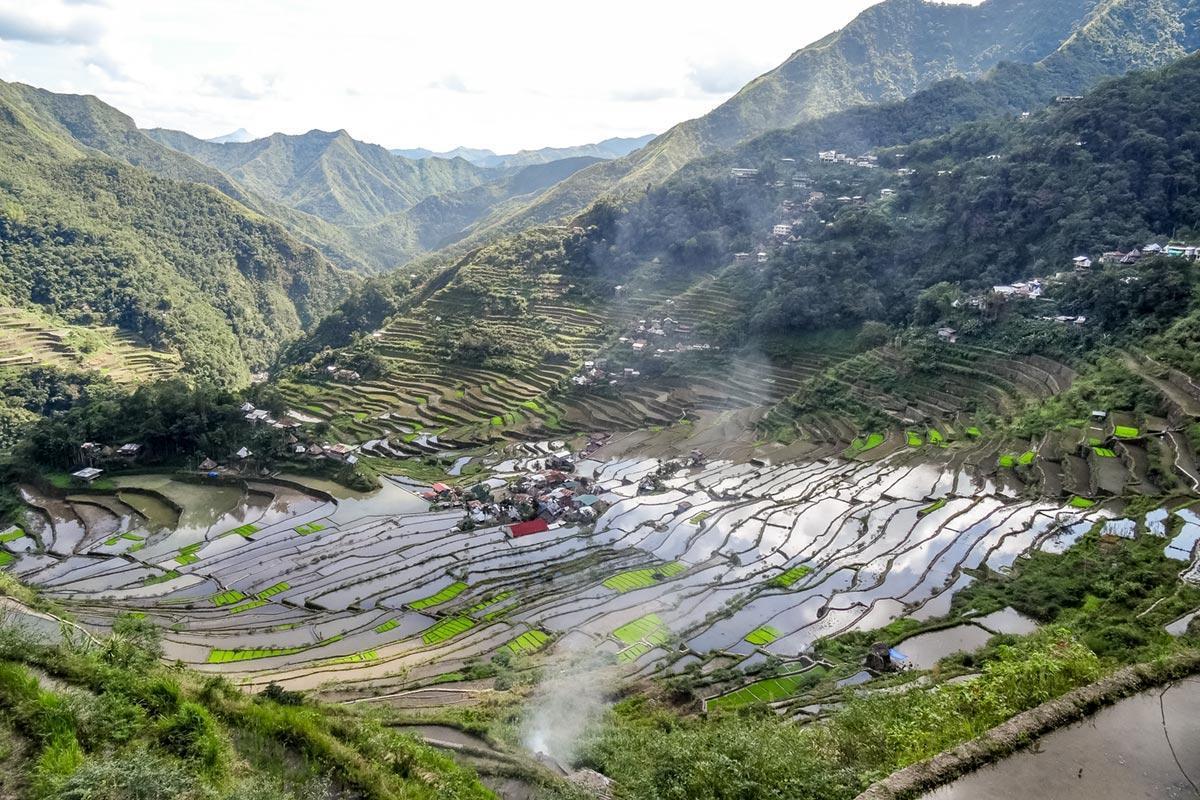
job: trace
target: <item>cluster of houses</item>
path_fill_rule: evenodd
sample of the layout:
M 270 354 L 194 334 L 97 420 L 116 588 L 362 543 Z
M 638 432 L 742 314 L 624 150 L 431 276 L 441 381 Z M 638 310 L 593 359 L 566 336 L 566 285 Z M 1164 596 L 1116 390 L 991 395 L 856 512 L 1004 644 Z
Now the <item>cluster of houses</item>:
M 284 419 L 275 419 L 268 410 L 256 408 L 252 403 L 246 402 L 240 407 L 243 417 L 246 421 L 256 425 L 262 425 L 281 430 L 291 430 L 300 427 L 301 422 L 290 415 L 284 415 Z
M 572 384 L 579 387 L 595 386 L 604 384 L 616 385 L 624 381 L 635 380 L 641 377 L 640 371 L 629 367 L 609 372 L 607 359 L 585 361 L 580 372 L 571 378 Z M 644 340 L 632 343 L 643 345 L 638 351 L 644 349 Z
M 834 150 L 818 151 L 818 160 L 823 163 L 829 163 L 842 164 L 866 168 L 878 168 L 878 158 L 874 155 L 870 154 L 866 154 L 858 156 L 851 156 Z
M 507 486 L 502 479 L 491 479 L 466 489 L 435 483 L 421 495 L 437 510 L 463 509 L 466 514 L 458 526 L 463 529 L 500 525 L 508 526 L 509 535 L 515 538 L 547 530 L 558 523 L 579 524 L 595 520 L 608 506 L 599 496 L 604 491 L 586 477 L 574 475 L 575 465 L 569 457 L 549 456 L 543 461 L 534 462 L 529 472 Z
M 1134 248 L 1128 251 L 1113 250 L 1103 252 L 1099 258 L 1099 263 L 1108 266 L 1137 264 L 1143 258 L 1162 256 L 1174 258 L 1181 258 L 1194 262 L 1200 260 L 1200 246 L 1182 242 L 1172 241 L 1164 245 L 1150 243 L 1141 248 Z M 1087 271 L 1094 265 L 1093 261 L 1087 254 L 1072 258 L 1072 269 L 1077 272 Z
M 334 365 L 327 365 L 326 370 L 330 378 L 341 383 L 356 383 L 361 380 L 361 376 L 359 372 Z

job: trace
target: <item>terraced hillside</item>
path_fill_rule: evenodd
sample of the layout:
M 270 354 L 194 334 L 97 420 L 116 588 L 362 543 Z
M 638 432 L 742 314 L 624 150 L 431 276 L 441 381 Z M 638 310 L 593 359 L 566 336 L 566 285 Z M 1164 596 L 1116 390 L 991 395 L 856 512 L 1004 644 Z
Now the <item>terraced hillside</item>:
M 969 448 L 902 452 L 873 462 L 826 458 L 762 466 L 721 462 L 669 473 L 656 493 L 639 493 L 639 480 L 659 470 L 656 460 L 581 461 L 576 471 L 591 478 L 608 511 L 586 529 L 564 526 L 512 540 L 503 528 L 457 531 L 461 510 L 437 511 L 394 483 L 372 497 L 340 501 L 295 481 L 205 485 L 165 478 L 127 479 L 111 491 L 52 498 L 27 488 L 24 497 L 36 511 L 31 529 L 2 537 L 12 570 L 91 626 L 105 627 L 120 612 L 140 612 L 164 630 L 166 657 L 256 688 L 272 682 L 315 690 L 333 682 L 341 697 L 402 696 L 409 704 L 469 702 L 488 687 L 455 676 L 469 663 L 498 652 L 555 657 L 587 650 L 625 677 L 672 674 L 695 664 L 754 666 L 774 657 L 799 670 L 813 667 L 816 642 L 844 631 L 875 629 L 899 617 L 943 614 L 950 595 L 984 567 L 1004 574 L 1026 552 L 1040 547 L 1058 552 L 1100 525 L 1118 536 L 1156 536 L 1183 576 L 1195 573 L 1196 519 L 1189 511 L 1124 514 L 1120 501 L 1094 507 L 1028 498 L 1009 482 L 989 480 L 961 457 Z M 501 481 L 519 476 L 553 449 L 531 447 L 524 456 L 488 460 Z M 782 712 L 801 713 L 787 705 L 788 687 L 769 686 Z M 162 519 L 154 508 L 176 509 Z
M 0 306 L 0 367 L 17 367 L 39 365 L 50 365 L 96 370 L 118 383 L 137 384 L 166 378 L 180 370 L 180 361 L 176 355 L 152 349 L 132 334 L 110 327 L 84 327 L 60 324 L 35 313 L 11 307 Z

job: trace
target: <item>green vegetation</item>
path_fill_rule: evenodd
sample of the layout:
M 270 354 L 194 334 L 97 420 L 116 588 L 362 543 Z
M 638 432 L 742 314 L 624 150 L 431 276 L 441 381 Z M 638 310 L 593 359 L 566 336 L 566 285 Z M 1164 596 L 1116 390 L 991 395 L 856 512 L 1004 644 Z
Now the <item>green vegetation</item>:
M 260 530 L 256 525 L 250 524 L 246 524 L 220 534 L 221 536 L 238 535 L 247 538 L 251 538 L 252 535 Z
M 326 526 L 320 523 L 313 522 L 294 528 L 295 532 L 302 536 L 308 536 L 326 529 Z
M 1141 435 L 1138 428 L 1130 426 L 1116 425 L 1114 428 L 1114 437 L 1121 439 L 1136 439 Z
M 445 619 L 440 621 L 427 630 L 422 636 L 423 642 L 427 645 L 437 644 L 461 634 L 477 625 L 474 619 L 464 616 L 458 616 Z
M 803 674 L 767 680 L 729 700 L 709 702 L 716 712 L 707 719 L 680 716 L 643 698 L 627 700 L 617 706 L 584 744 L 582 762 L 616 779 L 629 797 L 748 798 L 786 797 L 852 799 L 875 778 L 970 739 L 1019 712 L 1096 679 L 1101 673 L 1099 659 L 1065 631 L 1055 628 L 1014 644 L 997 647 L 974 681 L 959 684 L 941 683 L 930 690 L 850 697 L 844 708 L 831 716 L 826 724 L 801 727 L 781 722 L 772 715 L 730 713 L 729 707 L 789 696 L 807 680 Z M 688 765 L 663 771 L 661 765 Z
M 222 592 L 213 596 L 211 599 L 215 606 L 219 606 L 232 605 L 246 598 L 248 596 L 239 590 L 234 589 Z
M 771 586 L 782 588 L 789 588 L 805 577 L 813 571 L 812 567 L 805 565 L 801 565 L 796 567 L 790 568 L 774 578 L 769 582 Z
M 466 590 L 468 586 L 465 582 L 457 581 L 444 588 L 438 592 L 432 595 L 412 602 L 408 604 L 409 608 L 415 611 L 420 611 L 450 601 Z
M 539 630 L 530 630 L 511 642 L 505 645 L 508 650 L 515 654 L 527 654 L 535 652 L 545 646 L 548 642 L 550 637 L 545 633 Z
M 707 706 L 710 710 L 733 709 L 758 703 L 770 703 L 785 699 L 814 686 L 824 677 L 826 670 L 822 667 L 818 666 L 804 671 L 750 683 L 733 692 L 709 700 Z
M 221 797 L 292 800 L 322 796 L 331 784 L 364 799 L 481 800 L 491 796 L 470 772 L 410 737 L 397 734 L 367 716 L 307 701 L 302 695 L 273 687 L 256 697 L 240 692 L 222 679 L 158 665 L 158 634 L 144 619 L 120 617 L 111 636 L 93 647 L 49 646 L 30 640 L 13 628 L 0 627 L 0 732 L 3 736 L 4 792 L 15 800 L 70 798 L 165 800 L 204 800 Z
M 289 589 L 291 585 L 287 582 L 279 582 L 256 594 L 257 599 L 266 600 Z
M 273 359 L 281 343 L 321 316 L 343 296 L 350 282 L 317 252 L 289 236 L 279 225 L 201 183 L 217 183 L 240 200 L 248 200 L 218 174 L 149 140 L 124 115 L 90 97 L 52 94 L 18 84 L 0 83 L 0 98 L 11 113 L 4 121 L 0 160 L 11 179 L 0 193 L 0 281 L 11 304 L 32 303 L 79 326 L 118 324 L 154 345 L 176 350 L 189 374 L 227 386 L 247 383 L 250 369 L 261 369 Z M 76 335 L 74 345 L 88 351 L 98 343 Z M 153 168 L 169 178 L 156 176 L 142 166 Z
M 711 516 L 711 512 L 706 511 L 702 511 L 695 514 L 688 520 L 689 524 L 696 525 L 698 526 Z
M 659 617 L 655 614 L 651 613 L 623 625 L 614 630 L 612 635 L 619 641 L 626 645 L 647 644 L 652 646 L 664 644 L 670 639 L 670 631 Z
M 22 529 L 18 528 L 13 529 L 13 530 L 0 534 L 0 543 L 8 543 L 16 541 L 24 537 L 25 533 Z
M 374 628 L 375 633 L 386 633 L 399 627 L 399 621 L 395 619 L 390 619 L 379 625 Z
M 745 641 L 758 646 L 767 645 L 779 638 L 783 634 L 776 628 L 769 625 L 763 625 L 751 632 L 745 637 Z
M 1096 504 L 1094 500 L 1080 496 L 1073 496 L 1069 502 L 1072 507 L 1083 509 L 1091 508 Z
M 944 507 L 948 502 L 947 498 L 940 498 L 929 505 L 921 509 L 918 513 L 921 516 L 925 516 L 934 512 Z
M 680 574 L 686 570 L 686 566 L 678 562 L 670 562 L 657 567 L 645 568 L 627 571 L 610 577 L 603 582 L 604 587 L 623 593 L 651 586 Z

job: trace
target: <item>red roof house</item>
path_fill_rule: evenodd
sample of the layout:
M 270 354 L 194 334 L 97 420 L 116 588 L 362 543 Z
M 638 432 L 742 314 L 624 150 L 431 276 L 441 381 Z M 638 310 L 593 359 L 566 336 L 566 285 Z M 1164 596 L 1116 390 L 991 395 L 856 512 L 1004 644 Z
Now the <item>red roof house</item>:
M 511 538 L 519 538 L 524 536 L 542 532 L 549 530 L 549 526 L 545 520 L 541 518 L 515 524 L 509 526 Z

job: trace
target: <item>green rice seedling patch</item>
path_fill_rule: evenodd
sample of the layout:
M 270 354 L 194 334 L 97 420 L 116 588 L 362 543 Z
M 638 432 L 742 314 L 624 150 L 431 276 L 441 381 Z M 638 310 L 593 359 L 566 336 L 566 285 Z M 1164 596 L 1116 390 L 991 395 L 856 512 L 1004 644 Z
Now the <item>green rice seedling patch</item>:
M 535 652 L 545 646 L 550 637 L 545 633 L 539 630 L 531 630 L 505 645 L 508 650 L 515 654 L 526 654 Z
M 1012 468 L 1016 466 L 1016 456 L 1009 454 L 1003 454 L 998 458 L 998 463 L 1001 468 Z
M 618 652 L 617 657 L 618 663 L 632 663 L 644 655 L 652 650 L 654 646 L 646 642 L 638 642 Z
M 390 619 L 379 625 L 374 628 L 375 633 L 386 633 L 393 630 L 399 626 L 399 621 L 395 619 Z
M 22 529 L 18 528 L 14 528 L 13 530 L 0 534 L 0 543 L 9 543 L 22 538 L 26 535 Z
M 15 561 L 15 557 L 10 553 L 6 551 L 0 550 L 0 567 L 6 567 Z
M 1121 439 L 1132 439 L 1137 438 L 1141 435 L 1139 429 L 1131 426 L 1116 425 L 1114 429 L 1114 436 Z
M 290 588 L 290 584 L 286 582 L 280 582 L 256 594 L 256 598 L 263 600 L 266 600 L 275 595 L 282 593 Z
M 884 434 L 880 433 L 872 433 L 864 438 L 857 438 L 851 443 L 850 450 L 856 453 L 862 453 L 873 449 L 881 445 L 885 440 Z
M 510 598 L 515 593 L 512 591 L 505 591 L 486 599 L 467 609 L 466 613 L 474 615 Z
M 1098 456 L 1104 458 L 1115 458 L 1116 454 L 1114 451 L 1108 448 L 1098 446 L 1093 448 L 1093 452 Z
M 180 577 L 181 573 L 176 570 L 170 570 L 159 574 L 143 578 L 141 582 L 141 586 L 150 586 L 160 584 L 166 582 L 175 578 Z
M 799 688 L 811 686 L 818 682 L 825 672 L 823 667 L 815 667 L 803 672 L 786 675 L 749 684 L 735 691 L 708 701 L 708 708 L 736 708 L 757 703 L 771 703 L 791 697 Z
M 1079 496 L 1075 496 L 1070 499 L 1069 505 L 1076 508 L 1085 509 L 1095 506 L 1095 501 L 1090 499 Z
M 246 611 L 266 605 L 268 601 L 264 599 L 254 599 L 242 604 L 234 606 L 228 609 L 229 614 L 234 615 L 242 613 Z
M 490 424 L 495 427 L 503 426 L 504 420 L 499 416 L 494 416 L 490 418 Z
M 937 428 L 932 428 L 928 430 L 927 439 L 929 443 L 940 446 L 945 444 L 945 437 Z
M 1031 450 L 1027 450 L 1017 458 L 1017 463 L 1023 466 L 1029 466 L 1036 460 L 1036 453 Z
M 805 565 L 801 565 L 789 569 L 774 578 L 770 580 L 770 585 L 775 587 L 786 588 L 790 587 L 812 572 L 812 567 Z
M 941 498 L 917 512 L 919 516 L 924 516 L 932 513 L 944 507 L 948 502 L 946 498 Z
M 982 431 L 976 426 L 970 426 L 965 429 L 965 431 L 969 437 L 978 438 L 982 436 Z
M 317 522 L 313 522 L 293 528 L 295 532 L 302 536 L 306 536 L 311 535 L 326 529 L 327 526 Z
M 1096 447 L 1102 445 L 1103 443 L 1102 439 L 1092 436 L 1094 437 L 1088 437 L 1088 442 L 1089 446 Z
M 174 559 L 181 566 L 189 565 L 197 562 L 199 559 L 198 555 L 191 553 L 182 553 Z
M 689 524 L 695 525 L 699 525 L 704 521 L 711 516 L 711 512 L 703 511 L 694 515 L 688 520 Z
M 215 606 L 219 606 L 232 605 L 241 601 L 247 598 L 245 594 L 239 590 L 233 589 L 216 594 L 211 599 Z
M 376 650 L 368 650 L 330 659 L 321 662 L 321 665 L 332 665 L 358 663 L 365 663 L 377 660 L 379 656 Z
M 260 530 L 255 524 L 246 524 L 233 529 L 220 535 L 222 536 L 237 535 L 248 538 Z
M 287 648 L 249 649 L 212 649 L 207 658 L 207 663 L 215 664 L 228 663 L 282 656 L 291 655 L 305 651 L 309 647 L 303 646 Z
M 606 579 L 602 584 L 607 588 L 623 593 L 651 586 L 675 576 L 685 571 L 687 566 L 677 562 L 671 562 L 658 567 L 644 568 L 623 572 Z
M 518 609 L 521 603 L 511 603 L 495 609 L 481 616 L 483 620 L 489 622 L 507 615 Z
M 467 589 L 469 585 L 464 582 L 459 581 L 448 586 L 435 594 L 412 602 L 408 604 L 410 609 L 418 611 L 439 605 L 455 598 Z
M 779 638 L 783 634 L 776 628 L 769 625 L 763 625 L 748 634 L 745 638 L 746 641 L 757 646 L 761 646 L 769 644 Z
M 459 635 L 472 628 L 478 623 L 470 617 L 460 616 L 442 620 L 426 631 L 422 636 L 423 642 L 427 645 L 437 644 Z
M 664 644 L 670 639 L 670 631 L 663 622 L 656 614 L 651 613 L 623 625 L 613 631 L 613 636 L 621 642 L 630 645 L 640 642 L 645 642 L 653 646 Z
M 906 432 L 908 446 L 913 447 L 921 447 L 925 442 L 921 436 L 913 432 Z

